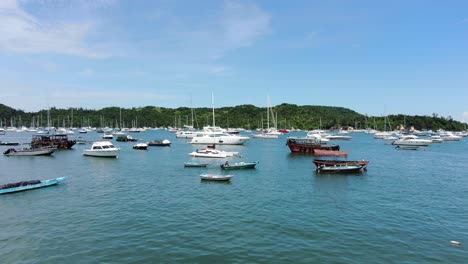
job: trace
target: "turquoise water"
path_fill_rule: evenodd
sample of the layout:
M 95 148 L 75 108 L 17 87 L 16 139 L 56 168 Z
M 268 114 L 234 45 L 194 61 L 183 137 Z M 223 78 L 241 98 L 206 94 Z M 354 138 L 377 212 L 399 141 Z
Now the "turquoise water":
M 171 148 L 154 147 L 146 151 L 131 149 L 132 143 L 115 142 L 122 148 L 119 159 L 105 159 L 82 156 L 82 151 L 90 145 L 76 145 L 73 150 L 57 152 L 51 157 L 0 157 L 0 184 L 23 180 L 56 178 L 67 174 L 69 180 L 57 186 L 8 195 L 0 196 L 0 252 L 3 263 L 111 263 L 180 262 L 203 263 L 225 262 L 240 263 L 252 262 L 275 263 L 465 263 L 468 258 L 468 145 L 466 141 L 440 144 L 434 144 L 426 150 L 413 151 L 397 150 L 365 134 L 354 134 L 351 141 L 336 142 L 351 153 L 349 159 L 370 159 L 369 170 L 361 175 L 315 175 L 311 156 L 291 154 L 285 143 L 285 136 L 277 140 L 252 139 L 243 146 L 223 146 L 219 148 L 241 152 L 242 158 L 230 158 L 231 161 L 260 161 L 256 170 L 230 171 L 233 176 L 232 183 L 201 182 L 198 175 L 205 172 L 221 173 L 219 166 L 225 159 L 208 160 L 212 166 L 208 168 L 183 168 L 185 161 L 206 161 L 190 157 L 188 153 L 202 146 L 194 146 L 166 131 L 151 131 L 131 136 L 148 140 L 167 137 L 173 144 Z M 30 142 L 31 133 L 11 133 L 0 137 L 2 141 Z M 82 136 L 92 140 L 98 139 L 102 134 L 90 133 Z M 461 246 L 452 246 L 450 240 L 461 241 Z M 8 148 L 1 146 L 2 152 Z

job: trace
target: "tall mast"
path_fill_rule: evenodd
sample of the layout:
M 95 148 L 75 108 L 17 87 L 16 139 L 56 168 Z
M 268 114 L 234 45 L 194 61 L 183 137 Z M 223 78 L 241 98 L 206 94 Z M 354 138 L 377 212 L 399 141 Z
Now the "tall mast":
M 212 106 L 213 120 L 213 129 L 215 126 L 215 117 L 214 102 L 214 95 L 212 91 Z
M 122 111 L 120 107 L 120 121 L 119 119 L 120 123 L 120 129 L 122 129 Z
M 267 95 L 267 127 L 268 131 L 270 127 L 269 124 L 269 114 L 270 116 L 269 109 L 269 105 L 270 107 L 269 102 L 269 95 Z
M 191 114 L 192 120 L 191 125 L 193 129 L 194 127 L 194 114 L 193 103 L 193 99 L 191 94 Z

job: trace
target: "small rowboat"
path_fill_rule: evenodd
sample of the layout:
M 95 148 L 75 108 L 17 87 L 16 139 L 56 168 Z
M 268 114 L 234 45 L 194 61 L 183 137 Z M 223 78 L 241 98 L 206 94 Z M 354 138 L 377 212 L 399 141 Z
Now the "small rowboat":
M 361 171 L 364 167 L 365 166 L 355 165 L 345 165 L 341 166 L 320 166 L 316 168 L 317 173 L 356 173 L 361 172 Z
M 230 181 L 232 177 L 232 175 L 221 175 L 205 174 L 201 174 L 200 176 L 201 180 L 218 181 Z
M 254 169 L 255 167 L 259 162 L 238 162 L 240 163 L 228 164 L 224 164 L 220 165 L 221 169 L 227 170 L 244 169 Z
M 26 181 L 1 185 L 0 188 L 0 194 L 4 194 L 18 192 L 34 189 L 39 188 L 46 187 L 58 184 L 66 179 L 66 177 L 58 177 L 60 178 L 45 180 L 38 180 Z
M 208 164 L 206 163 L 189 162 L 186 162 L 185 164 L 184 162 L 184 167 L 207 167 Z

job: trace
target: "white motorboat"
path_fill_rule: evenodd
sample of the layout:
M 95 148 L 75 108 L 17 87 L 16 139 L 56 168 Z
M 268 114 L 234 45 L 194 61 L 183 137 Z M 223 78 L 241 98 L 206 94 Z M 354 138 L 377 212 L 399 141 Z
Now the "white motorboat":
M 190 139 L 195 137 L 201 132 L 185 130 L 180 130 L 182 131 L 177 131 L 175 134 L 177 139 L 178 138 L 185 138 Z
M 194 157 L 211 158 L 226 158 L 227 156 L 227 154 L 223 152 L 216 150 L 212 150 L 214 151 L 205 152 L 201 152 L 195 151 L 188 154 Z
M 209 148 L 205 148 L 201 149 L 195 151 L 198 153 L 216 153 L 225 154 L 227 158 L 228 157 L 239 156 L 239 152 L 233 152 L 218 150 L 213 148 L 207 147 Z
M 325 139 L 334 140 L 349 140 L 353 138 L 350 136 L 345 135 L 333 134 L 334 135 L 329 135 L 325 136 Z
M 255 134 L 251 137 L 255 138 L 268 139 L 278 139 L 279 135 L 275 134 L 265 133 L 257 133 L 259 134 Z
M 432 142 L 432 140 L 426 139 L 419 139 L 417 136 L 413 135 L 408 135 L 404 136 L 400 139 L 397 140 L 392 143 L 393 145 L 402 146 L 429 146 Z
M 442 143 L 444 141 L 441 137 L 437 135 L 434 135 L 429 138 L 432 142 L 433 143 Z
M 114 146 L 111 142 L 107 141 L 96 141 L 98 142 L 94 142 L 91 148 L 92 149 L 85 149 L 83 153 L 83 155 L 87 156 L 102 157 L 113 157 L 117 158 L 119 153 L 120 149 Z
M 11 148 L 7 150 L 6 150 L 3 154 L 7 156 L 50 156 L 53 152 L 57 150 L 56 148 L 40 148 L 20 149 L 15 149 Z
M 113 139 L 113 135 L 111 134 L 104 134 L 102 138 L 105 139 Z
M 214 144 L 221 145 L 241 145 L 248 141 L 250 138 L 245 136 L 233 135 L 225 133 L 214 132 L 210 133 L 199 134 L 191 140 L 190 144 L 201 144 L 210 145 Z
M 148 146 L 149 146 L 148 143 L 140 143 L 133 145 L 133 149 L 146 150 L 147 150 Z
M 250 139 L 249 137 L 237 135 L 233 135 L 225 133 L 224 130 L 216 126 L 215 119 L 214 98 L 212 93 L 212 107 L 213 121 L 213 125 L 209 127 L 204 127 L 204 132 L 199 134 L 191 140 L 190 144 L 200 144 L 211 145 L 215 144 L 222 145 L 241 145 Z
M 383 138 L 388 137 L 392 135 L 391 133 L 387 132 L 378 132 L 374 133 L 374 138 L 377 139 L 385 139 Z
M 308 132 L 306 136 L 307 139 L 313 139 L 318 141 L 322 144 L 326 144 L 331 140 L 326 138 L 325 139 L 326 134 L 322 134 L 314 132 Z
M 441 138 L 445 141 L 459 141 L 463 138 L 461 136 L 457 136 L 455 135 L 451 132 L 442 132 L 444 133 L 440 133 Z

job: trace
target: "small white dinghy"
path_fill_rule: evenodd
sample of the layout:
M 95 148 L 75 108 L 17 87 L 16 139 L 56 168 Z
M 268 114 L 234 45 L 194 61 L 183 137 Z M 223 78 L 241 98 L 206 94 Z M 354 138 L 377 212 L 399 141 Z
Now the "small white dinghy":
M 205 173 L 200 175 L 201 180 L 216 181 L 230 181 L 232 177 L 232 175 L 221 175 L 207 174 Z

